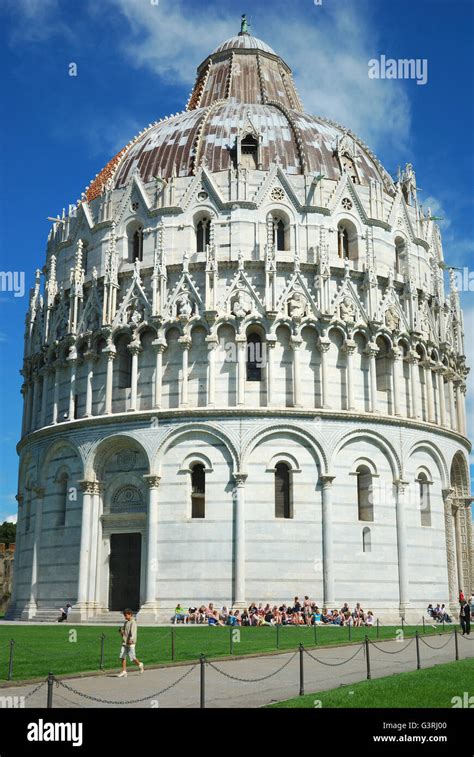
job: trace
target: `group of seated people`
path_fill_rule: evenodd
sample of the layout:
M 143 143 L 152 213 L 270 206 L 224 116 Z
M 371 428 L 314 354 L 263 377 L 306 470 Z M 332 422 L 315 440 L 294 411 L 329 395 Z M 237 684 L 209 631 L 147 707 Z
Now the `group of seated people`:
M 366 613 L 358 602 L 352 611 L 346 601 L 340 609 L 320 608 L 306 596 L 302 602 L 295 596 L 293 603 L 275 606 L 252 603 L 248 608 L 241 610 L 230 610 L 225 606 L 218 610 L 211 601 L 207 606 L 191 607 L 186 611 L 179 603 L 171 620 L 175 623 L 183 623 L 204 624 L 216 626 L 263 626 L 286 625 L 328 625 L 360 627 L 361 626 L 374 626 L 374 616 L 371 610 Z
M 440 623 L 444 622 L 448 623 L 452 623 L 452 619 L 449 615 L 446 608 L 445 604 L 440 605 L 439 602 L 435 607 L 430 603 L 427 608 L 427 613 L 430 618 L 434 621 Z

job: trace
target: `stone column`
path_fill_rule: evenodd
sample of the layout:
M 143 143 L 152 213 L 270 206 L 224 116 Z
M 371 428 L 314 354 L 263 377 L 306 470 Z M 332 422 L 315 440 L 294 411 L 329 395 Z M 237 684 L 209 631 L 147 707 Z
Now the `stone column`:
M 369 344 L 366 349 L 366 353 L 369 357 L 369 382 L 370 386 L 369 403 L 369 412 L 376 413 L 378 412 L 377 403 L 377 392 L 376 369 L 376 356 L 380 350 L 373 344 Z
M 343 346 L 343 350 L 346 355 L 346 374 L 347 396 L 347 410 L 351 411 L 355 410 L 354 393 L 354 381 L 353 360 L 353 356 L 356 349 L 356 343 L 352 340 L 347 340 Z
M 416 352 L 410 352 L 408 359 L 410 370 L 410 390 L 411 398 L 410 417 L 414 419 L 420 418 L 419 409 L 418 393 L 419 375 L 418 363 L 419 359 Z
M 152 475 L 146 475 L 144 478 L 148 486 L 149 495 L 148 500 L 147 525 L 147 552 L 146 575 L 145 602 L 142 606 L 140 612 L 155 614 L 158 607 L 156 582 L 158 573 L 158 495 L 160 480 L 160 476 Z
M 266 356 L 265 370 L 266 382 L 266 387 L 267 407 L 272 407 L 274 403 L 273 383 L 274 379 L 274 350 L 276 342 L 276 338 L 272 336 L 267 336 L 265 344 L 266 348 L 265 356 Z
M 292 337 L 290 342 L 293 353 L 293 407 L 302 407 L 301 396 L 301 349 L 302 339 L 298 338 Z
M 406 508 L 405 495 L 409 482 L 401 480 L 395 480 L 394 484 L 396 488 L 396 518 L 397 540 L 398 567 L 399 581 L 399 609 L 401 618 L 405 618 L 406 612 L 410 605 L 409 598 L 408 564 L 407 547 L 406 518 Z
M 90 607 L 97 607 L 96 589 L 98 566 L 98 559 L 99 555 L 98 548 L 99 521 L 100 499 L 100 484 L 96 482 L 93 489 L 91 504 L 91 528 L 89 574 L 89 584 L 87 597 Z
M 163 366 L 163 354 L 167 348 L 166 340 L 162 339 L 157 339 L 152 344 L 152 345 L 156 351 L 155 383 L 154 400 L 154 406 L 156 409 L 160 409 L 162 404 L 162 388 Z
M 87 368 L 86 383 L 86 394 L 85 417 L 92 417 L 92 397 L 93 367 L 94 354 L 91 352 L 87 352 L 84 356 L 86 363 Z
M 455 537 L 456 556 L 457 578 L 458 587 L 462 589 L 466 593 L 472 589 L 465 587 L 462 557 L 461 525 L 460 502 L 454 499 L 452 508 L 453 510 Z
M 138 373 L 138 355 L 143 350 L 139 341 L 132 341 L 127 348 L 130 352 L 132 356 L 131 383 L 131 395 L 129 411 L 133 412 L 137 410 Z
M 103 352 L 106 356 L 107 363 L 106 372 L 106 382 L 105 405 L 105 414 L 109 415 L 112 414 L 113 402 L 113 379 L 114 361 L 117 355 L 115 346 L 111 344 L 105 348 Z
M 70 366 L 70 379 L 69 400 L 68 419 L 69 421 L 74 420 L 75 414 L 75 393 L 76 379 L 77 355 L 76 351 L 73 347 L 67 360 Z
M 454 394 L 453 376 L 452 373 L 448 373 L 448 382 L 447 380 L 448 388 L 448 393 L 450 412 L 450 426 L 452 430 L 457 430 L 456 419 L 456 412 Z
M 216 336 L 213 335 L 206 338 L 208 349 L 208 392 L 207 403 L 209 407 L 215 407 L 215 385 L 216 381 L 215 360 L 216 350 L 219 343 Z
M 329 339 L 321 338 L 318 346 L 321 356 L 321 409 L 329 408 L 329 398 L 328 377 L 327 354 L 330 347 L 330 343 Z
M 245 335 L 237 335 L 236 338 L 238 363 L 237 364 L 238 383 L 237 400 L 237 405 L 242 407 L 245 403 L 245 392 L 246 370 L 246 354 L 247 340 Z
M 402 373 L 402 353 L 399 347 L 395 347 L 392 351 L 392 375 L 393 397 L 393 411 L 395 416 L 401 416 L 401 395 Z
M 431 363 L 428 357 L 423 364 L 425 376 L 426 395 L 427 413 L 427 418 L 429 422 L 435 422 L 433 387 L 432 380 Z
M 59 404 L 59 393 L 61 370 L 61 364 L 59 360 L 56 360 L 54 364 L 54 379 L 53 402 L 53 413 L 52 424 L 58 424 Z
M 453 530 L 454 526 L 453 511 L 453 493 L 451 489 L 446 489 L 442 491 L 444 503 L 444 516 L 448 581 L 449 603 L 451 613 L 455 616 L 459 611 L 459 607 L 457 598 L 458 584 L 456 572 L 456 551 L 455 540 Z
M 26 405 L 25 432 L 25 433 L 29 433 L 31 431 L 32 407 L 33 394 L 32 389 L 32 383 L 30 379 L 25 383 Z
M 329 608 L 333 608 L 335 604 L 334 569 L 333 536 L 332 511 L 331 500 L 331 488 L 335 476 L 323 475 L 320 478 L 322 489 L 322 526 L 323 542 L 322 547 L 323 555 L 323 604 Z
M 30 598 L 27 606 L 24 611 L 28 619 L 31 619 L 36 613 L 38 606 L 39 592 L 38 588 L 39 578 L 39 565 L 38 561 L 40 549 L 42 526 L 42 521 L 43 503 L 45 491 L 44 487 L 35 487 L 35 524 L 33 542 L 30 593 Z
M 21 436 L 23 437 L 27 432 L 28 428 L 27 424 L 27 420 L 28 406 L 27 408 L 28 400 L 28 395 L 27 384 L 23 383 L 21 387 L 21 392 L 23 399 L 23 404 L 22 425 Z
M 49 374 L 49 369 L 46 365 L 42 370 L 43 376 L 42 398 L 41 409 L 41 415 L 40 426 L 43 427 L 46 425 L 47 409 L 48 386 Z
M 460 395 L 462 415 L 462 433 L 467 437 L 467 429 L 466 406 L 466 398 L 467 386 L 465 382 L 461 384 Z
M 14 612 L 17 601 L 18 588 L 18 584 L 20 576 L 21 563 L 20 560 L 23 525 L 22 520 L 22 507 L 24 498 L 22 494 L 17 494 L 15 497 L 18 503 L 18 513 L 16 535 L 15 553 L 12 586 L 12 591 L 8 607 L 8 615 Z
M 246 553 L 245 552 L 245 483 L 248 475 L 241 473 L 234 473 L 235 486 L 234 494 L 235 500 L 235 560 L 234 573 L 235 577 L 234 600 L 233 606 L 236 608 L 242 608 L 246 607 L 245 566 Z
M 444 366 L 441 364 L 439 364 L 436 369 L 438 385 L 438 398 L 440 419 L 440 426 L 447 426 L 446 415 L 446 406 L 444 386 Z
M 189 352 L 192 342 L 189 337 L 184 336 L 177 339 L 182 349 L 182 367 L 181 386 L 180 407 L 188 407 L 188 396 Z
M 38 425 L 38 407 L 39 385 L 39 374 L 35 371 L 33 378 L 33 396 L 32 409 L 31 426 L 31 430 L 35 430 Z
M 459 380 L 454 382 L 456 403 L 456 421 L 457 429 L 460 434 L 464 434 L 463 419 L 462 403 L 461 386 L 461 381 Z
M 78 579 L 77 602 L 73 607 L 71 613 L 71 620 L 78 621 L 86 619 L 89 606 L 89 600 L 88 596 L 91 543 L 91 522 L 93 498 L 96 490 L 97 482 L 84 480 L 79 482 L 82 490 L 82 511 Z

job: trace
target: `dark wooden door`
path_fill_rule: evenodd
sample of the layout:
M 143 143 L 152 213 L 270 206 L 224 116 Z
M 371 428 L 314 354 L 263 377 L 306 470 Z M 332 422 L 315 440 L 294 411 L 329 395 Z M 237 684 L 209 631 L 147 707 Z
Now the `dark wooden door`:
M 111 536 L 109 599 L 109 611 L 122 611 L 128 607 L 135 611 L 139 610 L 140 602 L 140 576 L 141 554 L 141 534 L 136 533 L 112 534 Z

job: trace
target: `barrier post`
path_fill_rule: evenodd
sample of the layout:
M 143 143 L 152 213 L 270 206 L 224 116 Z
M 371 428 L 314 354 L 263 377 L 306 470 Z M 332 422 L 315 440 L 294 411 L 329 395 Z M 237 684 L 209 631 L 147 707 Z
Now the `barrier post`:
M 455 645 L 455 660 L 458 661 L 459 659 L 458 639 L 458 635 L 457 628 L 454 629 Z
M 279 649 L 279 636 L 280 626 L 278 623 L 276 626 L 276 648 Z
M 200 658 L 200 708 L 205 708 L 205 657 L 203 653 L 201 653 Z
M 300 642 L 299 649 L 299 669 L 300 673 L 299 696 L 304 696 L 304 660 L 303 662 L 304 648 Z
M 230 655 L 233 655 L 233 628 L 231 625 L 229 629 L 230 635 L 229 639 L 230 649 Z
M 377 629 L 376 638 L 379 639 L 379 627 L 380 621 L 379 623 L 379 619 L 377 616 Z
M 175 659 L 175 636 L 174 629 L 172 629 L 171 632 L 171 658 L 173 662 Z
M 47 682 L 47 709 L 51 709 L 53 705 L 53 691 L 54 677 L 53 673 L 50 672 L 48 675 Z
M 418 630 L 416 630 L 415 635 L 416 646 L 417 666 L 417 670 L 421 669 L 420 655 L 419 640 L 419 635 Z
M 348 625 L 349 633 L 349 641 L 351 641 L 352 635 L 352 624 L 350 621 Z
M 423 615 L 422 617 L 423 633 L 424 634 L 426 633 L 425 624 L 425 619 Z
M 106 638 L 104 633 L 102 633 L 101 638 L 101 647 L 100 666 L 100 670 L 104 670 L 104 654 L 105 638 Z
M 8 675 L 8 680 L 12 680 L 13 676 L 13 663 L 14 645 L 15 643 L 13 639 L 11 639 L 10 642 L 9 666 Z
M 366 663 L 367 663 L 367 680 L 371 679 L 370 661 L 369 648 L 369 640 L 367 634 L 365 637 Z
M 317 640 L 317 627 L 315 622 L 314 627 L 314 637 L 315 643 L 317 646 L 318 641 Z

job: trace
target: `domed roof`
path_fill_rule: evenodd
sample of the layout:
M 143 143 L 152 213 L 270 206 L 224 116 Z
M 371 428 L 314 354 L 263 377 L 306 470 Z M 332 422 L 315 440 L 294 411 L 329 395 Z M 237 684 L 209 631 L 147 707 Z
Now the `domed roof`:
M 228 50 L 236 49 L 243 50 L 241 49 L 258 50 L 274 55 L 276 55 L 275 51 L 267 44 L 261 40 L 247 33 L 242 33 L 241 33 L 225 41 L 214 50 L 213 55 Z
M 220 45 L 198 68 L 196 82 L 185 111 L 150 125 L 112 159 L 87 188 L 86 197 L 89 202 L 102 194 L 107 181 L 116 189 L 126 186 L 136 169 L 145 183 L 157 176 L 163 178 L 193 176 L 203 160 L 211 172 L 219 172 L 235 166 L 237 138 L 249 133 L 259 138 L 259 169 L 268 170 L 276 159 L 287 174 L 319 173 L 330 179 L 338 180 L 341 175 L 341 154 L 347 154 L 356 165 L 358 178 L 363 185 L 374 179 L 382 182 L 390 192 L 394 183 L 370 150 L 348 130 L 328 120 L 305 114 L 288 66 L 269 46 L 244 31 Z

